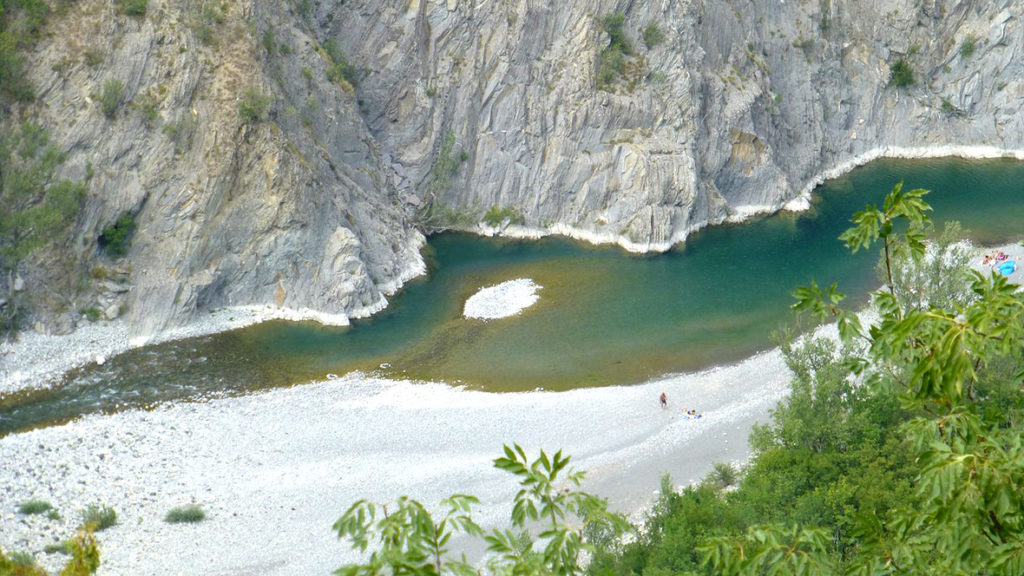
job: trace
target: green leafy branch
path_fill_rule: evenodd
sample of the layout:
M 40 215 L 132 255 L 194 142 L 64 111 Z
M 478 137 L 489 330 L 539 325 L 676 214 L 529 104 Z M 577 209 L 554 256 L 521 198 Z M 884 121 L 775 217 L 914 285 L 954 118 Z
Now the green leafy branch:
M 371 576 L 381 574 L 443 575 L 447 573 L 459 576 L 470 576 L 476 572 L 463 558 L 455 559 L 449 558 L 447 547 L 452 536 L 458 533 L 479 536 L 483 530 L 471 519 L 471 507 L 480 502 L 476 497 L 456 494 L 440 503 L 447 512 L 436 522 L 430 512 L 419 502 L 404 496 L 398 499 L 395 509 L 391 511 L 364 500 L 355 502 L 333 526 L 339 537 L 349 539 L 353 547 L 364 553 L 375 539 L 380 547 L 370 555 L 366 563 L 347 564 L 335 572 L 340 576 Z
M 916 453 L 919 471 L 915 484 L 918 507 L 891 510 L 885 519 L 866 514 L 858 521 L 856 555 L 841 571 L 850 574 L 1024 574 L 1024 492 L 1024 449 L 1018 427 L 1001 417 L 986 416 L 985 398 L 976 390 L 994 364 L 1009 374 L 1018 395 L 1024 376 L 1024 303 L 1017 287 L 1001 276 L 969 272 L 971 297 L 928 304 L 925 298 L 912 305 L 900 298 L 911 293 L 895 286 L 893 268 L 899 257 L 923 258 L 925 230 L 930 224 L 924 190 L 903 191 L 901 182 L 889 193 L 881 209 L 871 206 L 853 216 L 854 225 L 839 237 L 853 253 L 880 240 L 887 286 L 871 295 L 879 318 L 865 331 L 855 316 L 839 307 L 844 297 L 834 284 L 822 290 L 816 283 L 795 290 L 795 310 L 808 312 L 821 320 L 836 319 L 843 343 L 859 340 L 867 345 L 865 356 L 854 358 L 849 365 L 859 374 L 874 370 L 864 381 L 896 387 L 906 406 L 921 413 L 900 428 Z M 781 562 L 790 562 L 786 573 L 833 574 L 824 562 L 829 555 L 826 546 L 806 545 L 807 559 L 798 564 L 778 555 L 802 542 L 801 532 L 762 527 L 750 530 L 743 538 L 712 541 L 704 551 L 707 562 L 725 574 L 771 574 Z M 778 534 L 788 534 L 788 539 L 778 540 Z
M 718 537 L 709 539 L 707 544 L 698 549 L 704 556 L 704 564 L 722 573 L 746 576 L 775 576 L 836 574 L 836 564 L 826 553 L 830 539 L 827 531 L 820 528 L 784 528 L 772 525 L 762 525 L 749 528 L 743 538 Z
M 906 249 L 918 256 L 924 255 L 925 247 L 925 229 L 932 223 L 926 213 L 932 209 L 922 198 L 929 192 L 923 189 L 916 189 L 904 192 L 900 181 L 886 197 L 881 210 L 870 204 L 862 211 L 855 213 L 852 219 L 855 226 L 842 233 L 839 238 L 854 253 L 863 248 L 867 248 L 880 238 L 883 242 L 883 246 L 887 285 L 891 294 L 895 296 L 895 289 L 893 281 L 892 263 L 895 250 Z M 906 220 L 907 226 L 902 236 L 903 243 L 897 242 L 899 237 L 895 231 L 895 225 L 898 219 Z
M 421 503 L 402 496 L 392 511 L 361 499 L 352 505 L 333 526 L 340 539 L 348 539 L 353 547 L 364 553 L 373 545 L 377 546 L 366 562 L 345 565 L 335 572 L 341 576 L 413 575 L 420 576 L 470 576 L 479 572 L 461 555 L 457 560 L 450 557 L 448 545 L 453 535 L 458 533 L 483 538 L 489 550 L 497 555 L 487 565 L 494 574 L 526 575 L 537 574 L 571 575 L 582 573 L 580 559 L 583 552 L 591 549 L 584 536 L 587 527 L 597 526 L 617 536 L 628 530 L 628 524 L 622 516 L 608 511 L 606 501 L 577 489 L 585 474 L 567 468 L 570 458 L 559 451 L 550 457 L 543 450 L 532 462 L 520 446 L 504 446 L 504 455 L 494 461 L 495 467 L 519 477 L 520 490 L 514 497 L 510 529 L 494 529 L 487 535 L 471 518 L 471 507 L 479 502 L 474 496 L 454 495 L 440 503 L 447 512 L 437 521 Z M 537 538 L 545 543 L 542 551 L 535 551 L 536 541 L 529 530 L 539 524 L 541 528 Z M 582 521 L 574 525 L 570 517 L 577 517 Z

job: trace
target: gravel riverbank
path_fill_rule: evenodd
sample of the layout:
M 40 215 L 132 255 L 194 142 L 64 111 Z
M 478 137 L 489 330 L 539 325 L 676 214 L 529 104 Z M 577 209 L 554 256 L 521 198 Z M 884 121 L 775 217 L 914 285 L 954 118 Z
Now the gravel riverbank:
M 308 310 L 295 310 L 265 306 L 250 306 L 218 310 L 188 325 L 149 337 L 132 336 L 129 327 L 121 321 L 102 321 L 84 324 L 69 334 L 47 335 L 31 331 L 21 333 L 17 341 L 0 342 L 0 396 L 21 390 L 46 387 L 68 370 L 94 362 L 103 363 L 108 358 L 131 349 L 151 344 L 227 331 L 274 319 L 298 321 L 313 320 L 326 325 L 348 325 L 348 316 L 323 314 Z
M 31 550 L 52 569 L 63 557 L 41 552 L 44 546 L 72 534 L 81 508 L 94 503 L 116 508 L 119 524 L 100 533 L 103 559 L 102 575 L 172 574 L 263 575 L 326 574 L 352 556 L 331 532 L 330 526 L 356 498 L 384 503 L 406 493 L 430 505 L 456 490 L 480 496 L 479 521 L 496 526 L 506 519 L 516 487 L 509 476 L 490 467 L 505 443 L 518 442 L 529 451 L 564 449 L 589 476 L 587 488 L 609 498 L 617 509 L 633 513 L 648 503 L 664 472 L 683 484 L 700 479 L 715 461 L 743 461 L 747 456 L 746 437 L 753 422 L 765 421 L 769 410 L 785 392 L 789 374 L 778 352 L 769 352 L 733 366 L 673 377 L 638 386 L 515 394 L 495 394 L 462 390 L 443 385 L 386 380 L 363 374 L 244 397 L 85 417 L 69 424 L 0 438 L 4 480 L 0 492 L 0 545 L 6 550 Z M 195 502 L 204 508 L 209 518 L 196 525 L 166 524 L 162 518 L 172 507 Z M 61 521 L 16 514 L 17 504 L 33 498 L 47 500 L 62 512 Z M 701 420 L 684 420 L 682 406 L 701 410 Z M 670 409 L 658 408 L 659 392 L 667 391 Z

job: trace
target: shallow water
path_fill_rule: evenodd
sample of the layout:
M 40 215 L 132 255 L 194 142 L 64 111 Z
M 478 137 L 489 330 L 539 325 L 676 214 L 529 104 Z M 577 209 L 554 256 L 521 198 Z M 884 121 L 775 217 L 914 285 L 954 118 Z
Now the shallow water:
M 433 237 L 428 244 L 429 277 L 410 282 L 382 314 L 341 329 L 308 323 L 273 322 L 240 330 L 144 348 L 70 373 L 58 390 L 0 400 L 0 433 L 93 411 L 302 383 L 355 369 L 376 370 L 388 375 L 450 382 L 495 391 L 556 389 L 636 383 L 668 372 L 689 371 L 738 360 L 771 346 L 771 331 L 791 321 L 791 290 L 813 278 L 824 285 L 835 281 L 856 305 L 879 282 L 872 267 L 878 254 L 869 250 L 851 256 L 836 239 L 853 213 L 869 202 L 876 203 L 902 178 L 907 188 L 928 187 L 936 221 L 959 219 L 979 243 L 996 243 L 1024 237 L 1024 162 L 943 160 L 878 161 L 820 187 L 812 211 L 705 229 L 668 254 L 635 256 L 614 248 L 597 248 L 558 238 L 524 241 L 449 234 Z M 487 321 L 462 319 L 462 303 L 480 288 L 514 278 L 531 278 L 542 287 L 539 302 L 515 317 Z

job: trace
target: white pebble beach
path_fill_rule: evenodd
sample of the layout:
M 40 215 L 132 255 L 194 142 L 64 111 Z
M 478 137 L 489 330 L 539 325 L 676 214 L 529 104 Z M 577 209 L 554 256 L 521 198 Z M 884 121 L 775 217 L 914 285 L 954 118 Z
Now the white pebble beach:
M 529 279 L 522 278 L 503 282 L 494 286 L 482 288 L 467 300 L 464 306 L 464 316 L 468 318 L 485 319 L 483 320 L 504 318 L 515 315 L 534 304 L 539 298 L 537 292 L 541 287 Z

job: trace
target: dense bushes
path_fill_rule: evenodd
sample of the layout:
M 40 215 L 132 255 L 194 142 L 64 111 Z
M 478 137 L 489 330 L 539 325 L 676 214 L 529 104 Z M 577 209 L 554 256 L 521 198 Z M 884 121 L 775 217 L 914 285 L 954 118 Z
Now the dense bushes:
M 102 91 L 98 94 L 98 99 L 102 111 L 107 118 L 113 118 L 123 95 L 124 85 L 122 81 L 117 79 L 110 79 L 104 82 Z
M 910 65 L 903 59 L 899 59 L 891 66 L 890 85 L 901 87 L 909 86 L 915 84 L 914 74 Z
M 116 257 L 120 257 L 126 255 L 131 243 L 132 238 L 136 229 L 136 224 L 134 216 L 130 213 L 124 213 L 119 217 L 115 223 L 108 226 L 103 230 L 99 239 L 99 246 L 109 254 Z
M 248 87 L 237 104 L 239 117 L 244 124 L 251 124 L 261 122 L 267 119 L 269 106 L 273 100 L 272 96 L 268 94 L 264 94 L 254 87 Z
M 783 346 L 786 358 L 795 375 L 790 396 L 773 412 L 773 423 L 755 430 L 750 443 L 756 454 L 736 492 L 717 491 L 710 483 L 675 494 L 666 486 L 640 537 L 625 545 L 598 550 L 590 571 L 594 574 L 642 574 L 697 573 L 723 575 L 758 574 L 1024 574 L 1024 526 L 1020 521 L 1024 459 L 1019 442 L 1024 433 L 1024 401 L 1019 384 L 1024 373 L 1024 298 L 1001 277 L 968 272 L 949 238 L 939 240 L 929 255 L 922 240 L 930 224 L 922 190 L 904 191 L 897 185 L 879 209 L 871 206 L 853 217 L 854 226 L 840 237 L 851 250 L 882 244 L 884 288 L 872 296 L 878 317 L 869 328 L 838 305 L 843 297 L 834 288 L 799 288 L 797 308 L 839 321 L 840 341 L 811 339 Z M 964 300 L 959 285 L 969 275 L 972 297 Z M 927 300 L 906 298 L 924 291 L 933 297 Z M 925 279 L 912 290 L 898 284 Z M 948 289 L 935 285 L 935 280 L 952 284 Z
M 20 262 L 38 249 L 66 240 L 70 229 L 76 218 L 85 197 L 84 184 L 63 180 L 56 181 L 53 177 L 56 170 L 64 161 L 64 155 L 49 141 L 49 133 L 37 124 L 27 121 L 16 130 L 0 135 L 0 272 L 16 270 Z M 6 306 L 0 307 L 0 335 L 15 330 L 26 312 L 16 293 L 10 292 Z
M 601 51 L 598 72 L 598 85 L 602 88 L 608 87 L 625 74 L 627 57 L 632 54 L 632 49 L 623 31 L 624 17 L 623 13 L 608 13 L 602 19 L 602 27 L 609 37 L 609 44 Z
M 148 6 L 148 0 L 117 0 L 118 9 L 124 14 L 131 16 L 141 17 L 146 14 Z
M 0 96 L 22 101 L 31 101 L 34 97 L 34 90 L 25 73 L 23 51 L 32 45 L 38 37 L 49 11 L 47 3 L 43 0 L 0 0 Z

